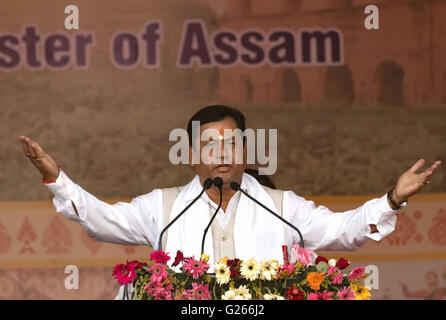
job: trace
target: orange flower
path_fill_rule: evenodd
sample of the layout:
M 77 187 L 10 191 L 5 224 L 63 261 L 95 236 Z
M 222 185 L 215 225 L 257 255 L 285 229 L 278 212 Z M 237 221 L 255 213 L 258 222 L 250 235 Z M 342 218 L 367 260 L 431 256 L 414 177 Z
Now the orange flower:
M 318 291 L 322 282 L 324 279 L 324 273 L 312 272 L 308 274 L 306 279 L 307 279 L 308 284 L 312 290 Z

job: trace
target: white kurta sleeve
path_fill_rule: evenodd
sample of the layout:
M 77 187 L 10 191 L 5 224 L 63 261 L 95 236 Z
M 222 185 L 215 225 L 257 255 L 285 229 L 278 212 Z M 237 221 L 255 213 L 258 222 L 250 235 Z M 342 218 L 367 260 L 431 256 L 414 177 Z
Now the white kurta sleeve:
M 161 190 L 156 189 L 149 193 L 132 199 L 130 203 L 122 202 L 118 202 L 112 205 L 102 201 L 86 191 L 76 184 L 61 170 L 59 176 L 54 183 L 45 184 L 48 189 L 54 194 L 53 203 L 57 212 L 61 213 L 71 220 L 79 223 L 85 230 L 89 236 L 99 241 L 109 242 L 121 244 L 130 244 L 149 245 L 156 244 L 160 228 L 162 216 L 162 198 Z
M 362 246 L 368 238 L 379 241 L 388 235 L 395 229 L 396 219 L 396 210 L 392 210 L 388 203 L 386 194 L 379 198 L 371 199 L 356 209 L 343 212 L 333 212 L 323 205 L 316 206 L 314 202 L 307 200 L 291 191 L 285 191 L 283 202 L 284 213 L 290 220 L 302 233 L 306 248 L 316 250 L 354 250 Z M 372 234 L 370 224 L 377 226 L 378 232 Z M 298 243 L 298 236 L 293 236 L 293 242 Z

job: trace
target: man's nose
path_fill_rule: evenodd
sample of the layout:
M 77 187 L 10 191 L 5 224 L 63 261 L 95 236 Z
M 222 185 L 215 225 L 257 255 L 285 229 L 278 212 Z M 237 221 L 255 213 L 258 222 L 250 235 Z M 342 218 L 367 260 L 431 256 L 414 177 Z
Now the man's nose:
M 220 160 L 224 162 L 225 163 L 231 163 L 227 161 L 230 161 L 232 155 L 232 151 L 227 144 L 222 141 L 220 141 L 220 157 L 219 155 Z

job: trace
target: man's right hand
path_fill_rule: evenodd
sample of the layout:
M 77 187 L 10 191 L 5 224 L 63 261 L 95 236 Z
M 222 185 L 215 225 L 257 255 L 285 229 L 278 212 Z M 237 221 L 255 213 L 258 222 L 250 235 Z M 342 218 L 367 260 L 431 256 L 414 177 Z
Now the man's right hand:
M 25 155 L 30 159 L 31 163 L 39 170 L 43 177 L 45 179 L 49 181 L 55 181 L 59 174 L 59 169 L 56 163 L 51 156 L 45 153 L 38 143 L 25 136 L 20 136 L 20 137 Z

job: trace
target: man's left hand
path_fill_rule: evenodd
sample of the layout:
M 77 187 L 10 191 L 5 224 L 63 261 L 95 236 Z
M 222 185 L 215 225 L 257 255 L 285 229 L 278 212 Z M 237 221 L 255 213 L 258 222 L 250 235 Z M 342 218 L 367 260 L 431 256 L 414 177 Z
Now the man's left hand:
M 407 171 L 400 176 L 394 190 L 394 195 L 393 193 L 394 201 L 399 205 L 413 195 L 420 191 L 425 185 L 429 183 L 435 170 L 436 170 L 442 162 L 439 160 L 435 161 L 432 166 L 423 172 L 419 173 L 416 172 L 424 165 L 425 161 L 424 159 L 420 159 Z

